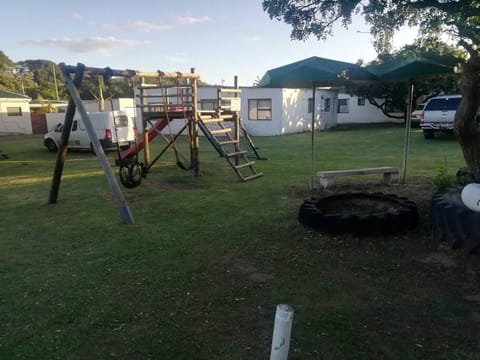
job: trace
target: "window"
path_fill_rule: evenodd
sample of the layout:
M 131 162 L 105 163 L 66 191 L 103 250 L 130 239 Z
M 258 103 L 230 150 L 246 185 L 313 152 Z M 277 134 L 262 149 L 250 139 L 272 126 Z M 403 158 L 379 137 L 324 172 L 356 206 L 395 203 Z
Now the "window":
M 21 107 L 7 107 L 7 116 L 22 116 L 22 111 Z
M 76 131 L 78 128 L 78 121 L 76 120 L 75 119 L 72 125 L 72 131 Z
M 271 99 L 248 99 L 248 114 L 249 120 L 272 120 L 272 116 Z
M 365 100 L 367 100 L 363 97 L 358 97 L 357 100 L 357 106 L 365 106 Z
M 127 127 L 128 125 L 128 117 L 125 115 L 114 116 L 114 124 L 115 124 L 117 128 L 123 127 Z
M 313 111 L 313 98 L 308 98 L 308 113 L 312 113 Z
M 443 111 L 447 110 L 454 111 L 458 108 L 461 98 L 432 98 L 428 103 L 425 108 L 425 110 L 432 111 Z
M 324 107 L 323 111 L 326 112 L 330 112 L 331 110 L 331 99 L 329 98 L 325 98 L 324 101 Z
M 338 107 L 337 112 L 340 113 L 349 113 L 349 99 L 338 99 Z

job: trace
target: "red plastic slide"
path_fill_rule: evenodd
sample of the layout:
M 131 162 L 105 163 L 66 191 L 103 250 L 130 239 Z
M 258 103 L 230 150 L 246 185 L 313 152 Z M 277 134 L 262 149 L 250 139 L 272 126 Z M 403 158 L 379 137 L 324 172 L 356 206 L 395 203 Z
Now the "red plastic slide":
M 134 156 L 144 148 L 144 140 L 143 136 L 138 139 L 136 143 L 132 144 L 128 149 L 120 153 L 120 159 L 130 158 Z M 148 131 L 148 140 L 150 141 L 159 134 L 158 133 L 168 125 L 168 119 L 159 119 Z M 118 153 L 116 156 L 116 160 L 118 160 Z

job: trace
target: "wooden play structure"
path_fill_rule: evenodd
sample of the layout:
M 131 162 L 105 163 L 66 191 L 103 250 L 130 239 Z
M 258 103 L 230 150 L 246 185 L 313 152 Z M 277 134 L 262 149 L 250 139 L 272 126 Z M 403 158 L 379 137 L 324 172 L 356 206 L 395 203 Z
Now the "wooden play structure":
M 130 70 L 116 70 L 109 68 L 93 68 L 80 64 L 72 67 L 61 62 L 60 66 L 70 97 L 66 114 L 49 197 L 49 203 L 56 203 L 67 153 L 67 147 L 75 113 L 78 111 L 84 123 L 94 150 L 99 160 L 119 207 L 121 216 L 125 223 L 134 223 L 134 220 L 107 159 L 78 91 L 85 74 L 95 77 L 101 77 L 107 85 L 113 77 L 123 77 L 130 81 L 138 90 L 136 111 L 142 114 L 143 137 L 139 139 L 126 150 L 117 152 L 116 162 L 119 167 L 119 176 L 122 183 L 128 188 L 137 187 L 150 169 L 168 148 L 172 148 L 177 156 L 177 164 L 183 168 L 191 170 L 197 177 L 200 173 L 199 148 L 199 131 L 203 132 L 206 138 L 235 172 L 241 181 L 246 182 L 261 177 L 262 173 L 256 170 L 255 163 L 249 155 L 252 151 L 259 160 L 260 158 L 252 141 L 242 127 L 239 114 L 240 108 L 240 91 L 236 80 L 234 88 L 218 88 L 216 107 L 212 110 L 198 110 L 197 82 L 200 76 L 192 70 L 188 73 L 155 71 L 149 72 Z M 170 128 L 172 122 L 177 120 L 185 123 L 175 134 L 171 133 L 164 149 L 152 161 L 149 142 L 165 129 Z M 176 148 L 175 140 L 186 131 L 190 156 L 188 164 L 181 160 Z M 139 162 L 139 153 L 144 150 L 144 162 Z M 146 79 L 155 79 L 154 84 L 146 82 Z M 241 144 L 247 144 L 248 149 L 243 149 Z
M 197 75 L 192 71 L 188 74 L 155 72 L 157 73 L 136 72 L 136 76 L 141 82 L 136 86 L 137 92 L 137 114 L 141 114 L 143 130 L 143 137 L 128 149 L 118 154 L 117 162 L 120 166 L 120 178 L 125 187 L 136 187 L 140 182 L 142 177 L 146 176 L 151 168 L 165 152 L 168 148 L 172 148 L 175 153 L 179 167 L 192 170 L 198 176 L 200 172 L 199 149 L 199 130 L 204 134 L 205 138 L 226 161 L 241 181 L 245 182 L 261 177 L 262 173 L 257 171 L 251 155 L 253 153 L 255 158 L 260 159 L 253 142 L 242 126 L 239 114 L 240 108 L 240 90 L 236 80 L 234 88 L 218 88 L 215 108 L 211 110 L 204 110 L 198 109 Z M 190 159 L 189 164 L 184 157 L 180 158 L 176 145 L 177 138 L 186 132 L 190 153 Z M 153 160 L 151 158 L 149 144 L 158 134 L 167 139 L 167 144 Z M 183 122 L 183 126 L 173 134 L 171 128 L 172 122 Z M 138 152 L 144 150 L 144 162 L 140 163 L 138 159 Z M 146 78 L 155 78 L 156 84 L 146 83 Z M 170 135 L 166 136 L 161 132 L 165 130 Z

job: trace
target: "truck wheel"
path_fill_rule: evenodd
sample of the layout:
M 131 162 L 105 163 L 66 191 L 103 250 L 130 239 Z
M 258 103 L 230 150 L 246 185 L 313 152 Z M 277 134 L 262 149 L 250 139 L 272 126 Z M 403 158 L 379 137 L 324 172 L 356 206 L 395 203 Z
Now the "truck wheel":
M 58 150 L 58 148 L 54 141 L 50 139 L 49 139 L 47 140 L 46 140 L 45 144 L 48 150 L 48 151 L 53 152 L 57 152 Z
M 430 139 L 434 138 L 434 136 L 435 132 L 432 130 L 423 130 L 423 135 L 425 139 Z

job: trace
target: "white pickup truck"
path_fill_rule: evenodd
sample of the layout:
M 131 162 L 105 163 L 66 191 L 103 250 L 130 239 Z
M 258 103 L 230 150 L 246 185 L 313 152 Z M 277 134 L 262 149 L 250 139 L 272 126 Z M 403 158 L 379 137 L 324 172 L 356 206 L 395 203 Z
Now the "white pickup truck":
M 115 111 L 97 112 L 88 113 L 90 119 L 96 131 L 96 134 L 101 144 L 104 149 L 114 148 L 118 146 L 122 148 L 128 148 L 130 144 L 135 141 L 135 136 L 133 120 L 124 111 L 116 110 Z M 68 148 L 77 149 L 92 149 L 92 145 L 84 124 L 82 118 L 75 116 L 69 138 Z M 61 136 L 63 128 L 63 124 L 58 124 L 56 129 L 44 135 L 44 144 L 50 152 L 56 152 L 60 146 Z
M 462 95 L 445 95 L 433 97 L 426 101 L 423 111 L 420 115 L 420 125 L 423 130 L 424 139 L 429 139 L 434 137 L 435 132 L 441 131 L 446 132 L 453 132 L 454 126 L 454 120 L 457 108 L 462 98 Z

